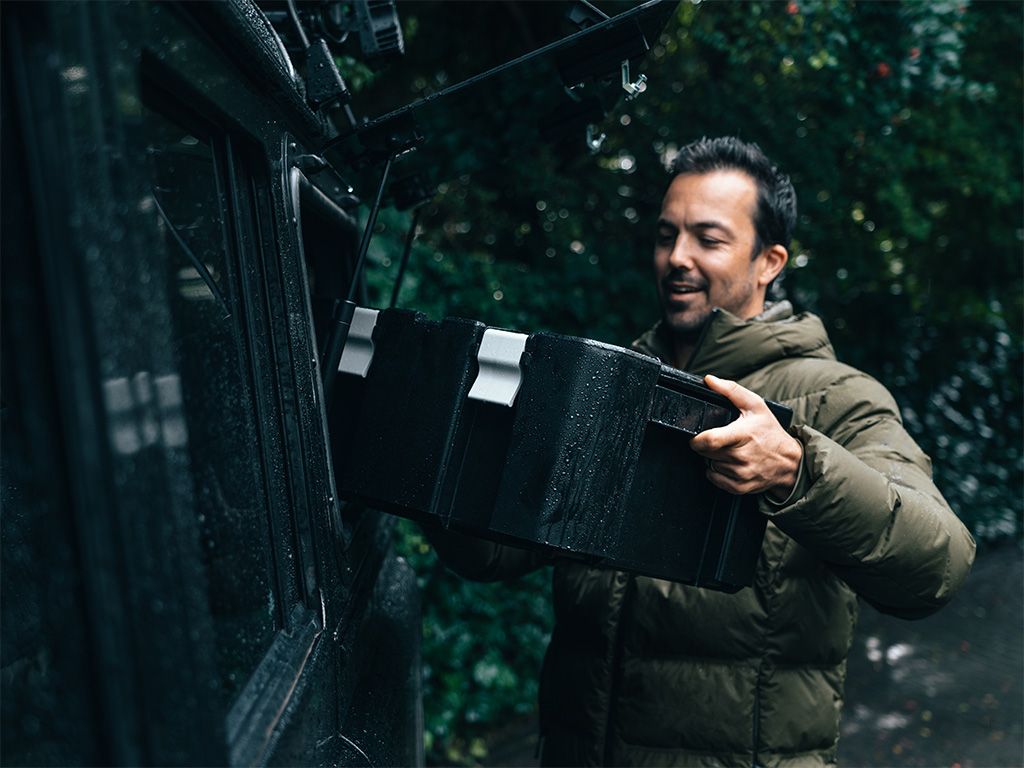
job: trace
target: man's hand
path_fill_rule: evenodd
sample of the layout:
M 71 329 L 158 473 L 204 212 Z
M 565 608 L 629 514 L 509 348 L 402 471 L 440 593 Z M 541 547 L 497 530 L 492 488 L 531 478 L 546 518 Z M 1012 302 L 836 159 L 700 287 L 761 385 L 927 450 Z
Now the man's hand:
M 716 486 L 734 494 L 768 493 L 777 500 L 786 500 L 796 483 L 803 450 L 801 443 L 786 432 L 768 408 L 763 398 L 734 382 L 708 375 L 704 379 L 708 387 L 727 398 L 740 412 L 739 418 L 725 426 L 705 431 L 691 439 L 690 446 L 694 451 L 708 460 L 707 478 Z

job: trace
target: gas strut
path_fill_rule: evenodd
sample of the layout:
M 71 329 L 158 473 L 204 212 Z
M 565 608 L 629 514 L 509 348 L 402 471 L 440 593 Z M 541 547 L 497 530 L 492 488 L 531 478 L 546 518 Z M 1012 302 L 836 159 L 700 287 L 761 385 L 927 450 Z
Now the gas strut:
M 322 376 L 324 395 L 330 405 L 331 399 L 330 395 L 340 361 L 348 336 L 356 305 L 355 301 L 370 241 L 382 201 L 394 155 L 388 154 L 386 158 L 376 197 L 363 232 L 359 253 L 351 278 L 348 296 L 344 301 L 337 299 L 334 304 L 330 332 L 321 358 L 323 363 Z
M 395 281 L 389 305 L 392 308 L 396 306 L 397 301 L 401 288 L 404 276 L 410 256 L 412 246 L 416 236 L 416 232 L 422 208 L 422 204 L 414 210 L 411 223 L 406 238 L 402 257 L 397 275 Z

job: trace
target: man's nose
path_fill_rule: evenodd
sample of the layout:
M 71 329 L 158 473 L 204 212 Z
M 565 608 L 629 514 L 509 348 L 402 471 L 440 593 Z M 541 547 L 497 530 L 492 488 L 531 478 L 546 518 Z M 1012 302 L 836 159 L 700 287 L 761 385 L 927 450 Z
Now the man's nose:
M 694 257 L 694 239 L 685 233 L 680 233 L 675 242 L 669 256 L 669 265 L 674 268 L 685 270 L 692 270 L 695 266 Z

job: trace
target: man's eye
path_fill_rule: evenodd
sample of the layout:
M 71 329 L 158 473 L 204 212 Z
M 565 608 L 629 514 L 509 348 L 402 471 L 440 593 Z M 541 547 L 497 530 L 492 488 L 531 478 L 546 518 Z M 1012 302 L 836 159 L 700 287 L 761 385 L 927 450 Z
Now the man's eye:
M 673 245 L 676 238 L 674 233 L 658 233 L 656 237 L 656 244 L 659 246 L 665 247 Z
M 721 241 L 717 239 L 709 237 L 703 236 L 699 238 L 700 244 L 705 247 L 713 247 L 721 243 Z

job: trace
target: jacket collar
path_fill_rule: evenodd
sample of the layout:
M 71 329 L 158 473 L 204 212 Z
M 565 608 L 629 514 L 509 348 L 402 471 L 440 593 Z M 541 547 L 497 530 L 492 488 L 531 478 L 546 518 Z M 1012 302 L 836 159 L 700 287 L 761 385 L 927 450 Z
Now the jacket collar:
M 702 376 L 707 373 L 731 379 L 738 379 L 777 360 L 793 357 L 811 357 L 836 359 L 821 319 L 810 313 L 795 314 L 789 301 L 767 303 L 764 312 L 752 319 L 743 320 L 724 310 L 715 309 L 686 368 L 691 373 Z M 672 347 L 670 330 L 660 321 L 633 343 L 634 348 L 672 364 Z

